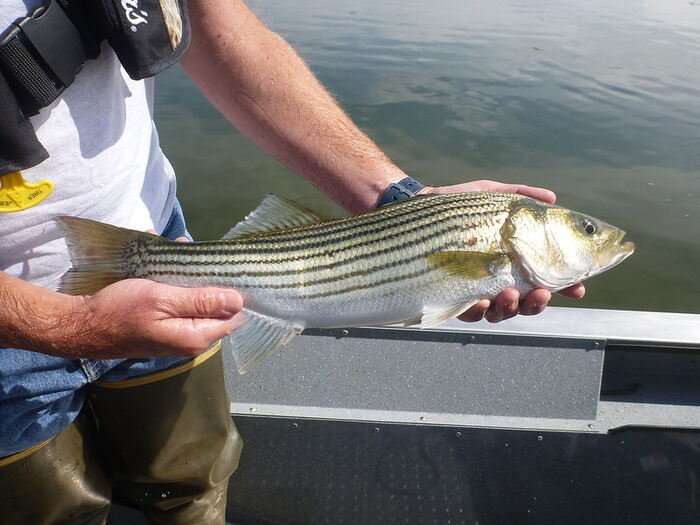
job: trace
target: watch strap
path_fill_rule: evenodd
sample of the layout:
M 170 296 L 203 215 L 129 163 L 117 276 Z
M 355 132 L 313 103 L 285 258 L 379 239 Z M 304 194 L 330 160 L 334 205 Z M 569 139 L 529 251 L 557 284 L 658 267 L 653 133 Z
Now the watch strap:
M 379 201 L 377 207 L 379 207 L 401 201 L 415 196 L 417 192 L 424 188 L 424 185 L 410 177 L 406 177 L 395 183 L 391 183 Z

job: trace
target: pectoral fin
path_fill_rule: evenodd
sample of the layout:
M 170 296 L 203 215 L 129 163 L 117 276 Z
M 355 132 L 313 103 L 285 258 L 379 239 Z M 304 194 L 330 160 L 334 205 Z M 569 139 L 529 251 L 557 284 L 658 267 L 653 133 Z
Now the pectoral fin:
M 502 253 L 491 253 L 464 251 L 447 251 L 431 253 L 427 256 L 429 264 L 435 268 L 445 272 L 452 276 L 470 280 L 475 280 L 492 277 L 507 260 L 508 256 Z
M 241 322 L 231 335 L 225 338 L 222 343 L 223 348 L 229 348 L 233 355 L 238 372 L 244 374 L 281 346 L 285 345 L 303 330 L 302 326 L 280 319 L 260 314 L 244 308 L 240 314 Z

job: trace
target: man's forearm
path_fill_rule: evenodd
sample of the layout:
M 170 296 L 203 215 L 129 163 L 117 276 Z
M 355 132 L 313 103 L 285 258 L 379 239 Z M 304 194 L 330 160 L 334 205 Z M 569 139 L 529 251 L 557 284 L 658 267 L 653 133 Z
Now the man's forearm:
M 242 309 L 242 298 L 235 290 L 211 287 L 183 288 L 140 279 L 126 279 L 110 285 L 91 296 L 71 296 L 54 292 L 23 281 L 0 271 L 0 347 L 20 348 L 68 358 L 91 358 L 96 359 L 172 355 L 195 356 L 206 350 L 216 341 L 229 334 L 236 325 L 235 315 Z
M 389 183 L 399 180 L 405 176 L 363 132 L 359 130 L 318 81 L 303 61 L 283 39 L 266 28 L 241 0 L 200 0 L 189 2 L 193 34 L 192 44 L 182 62 L 184 68 L 206 95 L 237 128 L 259 146 L 311 182 L 348 210 L 358 213 L 373 208 Z
M 27 349 L 55 355 L 65 356 L 71 353 L 71 344 L 75 344 L 77 333 L 83 323 L 81 318 L 84 311 L 84 298 L 64 295 L 33 285 L 0 271 L 0 347 L 11 347 Z

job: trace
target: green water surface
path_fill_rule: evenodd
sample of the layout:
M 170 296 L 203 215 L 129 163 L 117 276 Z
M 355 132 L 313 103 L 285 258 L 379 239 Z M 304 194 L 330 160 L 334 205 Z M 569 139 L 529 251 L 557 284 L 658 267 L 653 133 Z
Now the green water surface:
M 681 0 L 574 1 L 570 0 L 440 0 L 269 1 L 255 0 L 248 3 L 269 26 L 289 40 L 356 122 L 410 175 L 429 184 L 445 184 L 483 178 L 548 187 L 558 193 L 558 204 L 585 212 L 625 229 L 638 248 L 634 256 L 613 270 L 589 281 L 585 300 L 555 299 L 557 305 L 700 313 L 700 2 Z M 220 117 L 177 67 L 158 77 L 156 116 L 163 146 L 178 173 L 179 195 L 196 239 L 217 239 L 272 191 L 327 213 L 342 213 L 330 201 L 273 159 L 260 152 Z

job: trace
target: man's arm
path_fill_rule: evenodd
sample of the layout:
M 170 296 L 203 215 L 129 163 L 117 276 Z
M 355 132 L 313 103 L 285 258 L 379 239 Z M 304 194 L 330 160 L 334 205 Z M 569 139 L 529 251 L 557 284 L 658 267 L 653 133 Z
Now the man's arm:
M 191 0 L 188 4 L 192 28 L 192 44 L 182 61 L 183 67 L 208 98 L 239 130 L 260 147 L 312 183 L 349 211 L 357 213 L 373 209 L 390 183 L 403 179 L 407 175 L 389 160 L 371 139 L 360 130 L 321 85 L 307 66 L 286 41 L 263 25 L 242 0 Z M 463 320 L 477 320 L 485 316 L 493 322 L 518 314 L 536 314 L 543 310 L 551 297 L 547 290 L 534 290 L 521 301 L 517 290 L 507 289 L 493 301 L 482 301 L 462 316 Z M 520 193 L 548 202 L 554 202 L 556 196 L 549 190 L 521 185 L 511 185 L 488 181 L 477 181 L 448 187 L 426 188 L 423 192 L 500 191 Z M 573 297 L 581 297 L 585 291 L 580 284 L 563 293 Z
M 161 355 L 196 355 L 206 350 L 212 343 L 231 332 L 235 326 L 234 315 L 242 308 L 242 299 L 236 291 L 213 288 L 186 289 L 135 279 L 121 281 L 109 286 L 92 296 L 71 296 L 50 291 L 0 272 L 0 348 L 7 347 L 21 348 L 72 359 L 79 358 L 141 357 Z
M 241 0 L 200 0 L 188 2 L 193 36 L 190 48 L 181 62 L 182 66 L 213 104 L 245 135 L 257 145 L 318 187 L 343 207 L 354 213 L 366 211 L 375 207 L 379 197 L 389 184 L 406 176 L 351 120 L 322 86 L 304 62 L 285 40 L 265 27 Z

